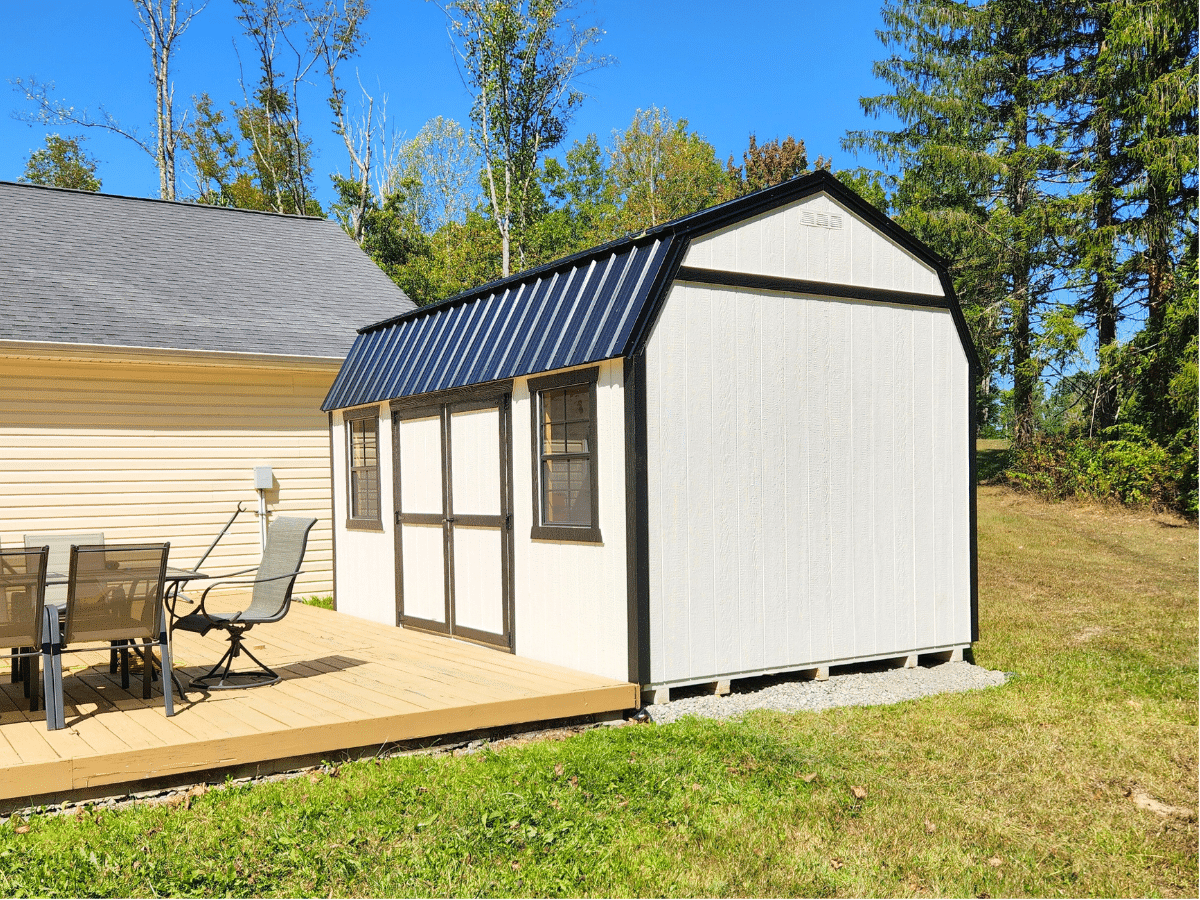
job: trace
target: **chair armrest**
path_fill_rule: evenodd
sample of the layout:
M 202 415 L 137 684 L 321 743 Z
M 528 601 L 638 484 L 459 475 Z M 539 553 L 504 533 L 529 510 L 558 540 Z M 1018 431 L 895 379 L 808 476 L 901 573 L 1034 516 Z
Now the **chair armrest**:
M 208 614 L 205 607 L 207 598 L 210 592 L 219 586 L 226 585 L 251 585 L 270 582 L 290 578 L 294 578 L 303 573 L 301 569 L 293 572 L 265 578 L 251 579 L 238 579 L 224 578 L 214 581 L 207 585 L 201 597 L 198 612 L 215 625 L 217 621 Z M 229 621 L 237 621 L 243 611 L 238 611 Z

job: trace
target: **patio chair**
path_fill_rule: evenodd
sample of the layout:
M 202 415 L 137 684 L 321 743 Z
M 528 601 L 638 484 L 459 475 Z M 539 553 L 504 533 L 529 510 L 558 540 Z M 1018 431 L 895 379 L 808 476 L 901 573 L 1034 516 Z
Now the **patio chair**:
M 47 573 L 65 574 L 69 571 L 71 548 L 76 545 L 103 545 L 105 541 L 104 533 L 62 533 L 28 534 L 24 535 L 24 547 L 31 548 L 49 547 L 49 554 L 47 564 Z M 46 585 L 45 596 L 45 605 L 59 609 L 60 615 L 65 608 L 67 594 L 67 584 Z M 21 679 L 15 656 L 13 662 L 12 679 L 14 683 Z M 110 671 L 116 672 L 116 656 L 114 652 L 110 661 Z
M 305 553 L 308 535 L 317 519 L 282 517 L 270 524 L 260 566 L 230 574 L 207 585 L 196 610 L 176 620 L 172 627 L 203 635 L 216 628 L 229 633 L 229 647 L 219 661 L 204 675 L 192 680 L 192 686 L 204 690 L 216 690 L 266 686 L 280 681 L 280 676 L 252 654 L 243 641 L 243 635 L 255 625 L 279 621 L 288 613 L 294 585 Z M 221 612 L 208 609 L 208 597 L 215 588 L 230 585 L 253 586 L 251 602 L 245 609 L 234 612 Z M 244 653 L 257 665 L 257 669 L 232 671 L 233 662 Z M 246 579 L 235 578 L 255 571 L 255 577 Z
M 28 534 L 24 535 L 24 544 L 26 548 L 35 548 L 45 546 L 49 548 L 47 571 L 52 573 L 67 574 L 70 566 L 71 550 L 73 546 L 90 546 L 103 545 L 105 541 L 104 533 L 60 533 Z M 46 586 L 46 604 L 60 607 L 65 605 L 67 597 L 67 584 Z
M 44 604 L 48 548 L 37 548 L 0 550 L 0 639 L 13 647 L 14 666 L 19 666 L 26 686 L 25 694 L 30 700 L 30 712 L 36 712 L 39 707 L 39 682 L 45 684 L 49 674 L 50 633 L 46 620 L 52 616 L 57 622 L 57 615 Z M 44 691 L 47 697 L 46 710 L 48 727 L 52 718 L 49 691 Z M 46 656 L 46 666 L 40 665 Z
M 164 705 L 167 717 L 174 714 L 171 680 L 171 663 L 163 605 L 163 588 L 170 543 L 140 545 L 100 545 L 71 547 L 65 632 L 60 636 L 57 616 L 47 616 L 51 627 L 51 677 L 46 685 L 57 701 L 55 720 L 50 728 L 64 728 L 61 653 L 100 649 L 76 646 L 100 642 L 116 644 L 120 654 L 122 688 L 129 689 L 129 651 L 138 640 L 143 642 L 142 698 L 150 699 L 155 667 L 153 644 L 157 643 L 161 656 Z

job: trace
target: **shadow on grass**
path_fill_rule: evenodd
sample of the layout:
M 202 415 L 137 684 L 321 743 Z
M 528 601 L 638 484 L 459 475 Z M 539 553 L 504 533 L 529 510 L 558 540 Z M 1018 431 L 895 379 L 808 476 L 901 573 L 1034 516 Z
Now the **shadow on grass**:
M 976 454 L 976 467 L 977 483 L 987 484 L 996 482 L 1007 467 L 1010 453 L 1008 443 L 1004 441 L 989 441 L 977 441 Z

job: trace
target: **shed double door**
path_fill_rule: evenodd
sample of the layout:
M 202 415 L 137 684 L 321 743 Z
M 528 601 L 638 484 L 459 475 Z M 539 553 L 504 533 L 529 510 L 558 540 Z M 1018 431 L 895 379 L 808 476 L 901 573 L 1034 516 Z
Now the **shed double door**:
M 510 394 L 399 408 L 393 413 L 396 502 L 396 534 L 399 575 L 398 619 L 403 626 L 443 633 L 506 649 L 513 650 L 510 433 L 511 429 Z

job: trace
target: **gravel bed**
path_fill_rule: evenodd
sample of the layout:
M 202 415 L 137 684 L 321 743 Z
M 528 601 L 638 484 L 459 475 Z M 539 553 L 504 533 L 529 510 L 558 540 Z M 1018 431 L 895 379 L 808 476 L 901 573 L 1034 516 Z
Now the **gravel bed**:
M 688 689 L 678 689 L 682 696 L 667 703 L 648 706 L 646 710 L 654 722 L 667 723 L 687 715 L 718 719 L 736 717 L 756 708 L 788 712 L 805 710 L 816 711 L 835 707 L 891 704 L 942 693 L 961 692 L 1003 684 L 1008 677 L 1007 673 L 988 670 L 966 662 L 947 662 L 928 667 L 900 668 L 832 674 L 828 681 L 803 681 L 796 677 L 778 677 L 751 679 L 734 684 L 734 692 L 727 696 L 701 695 L 686 696 Z

